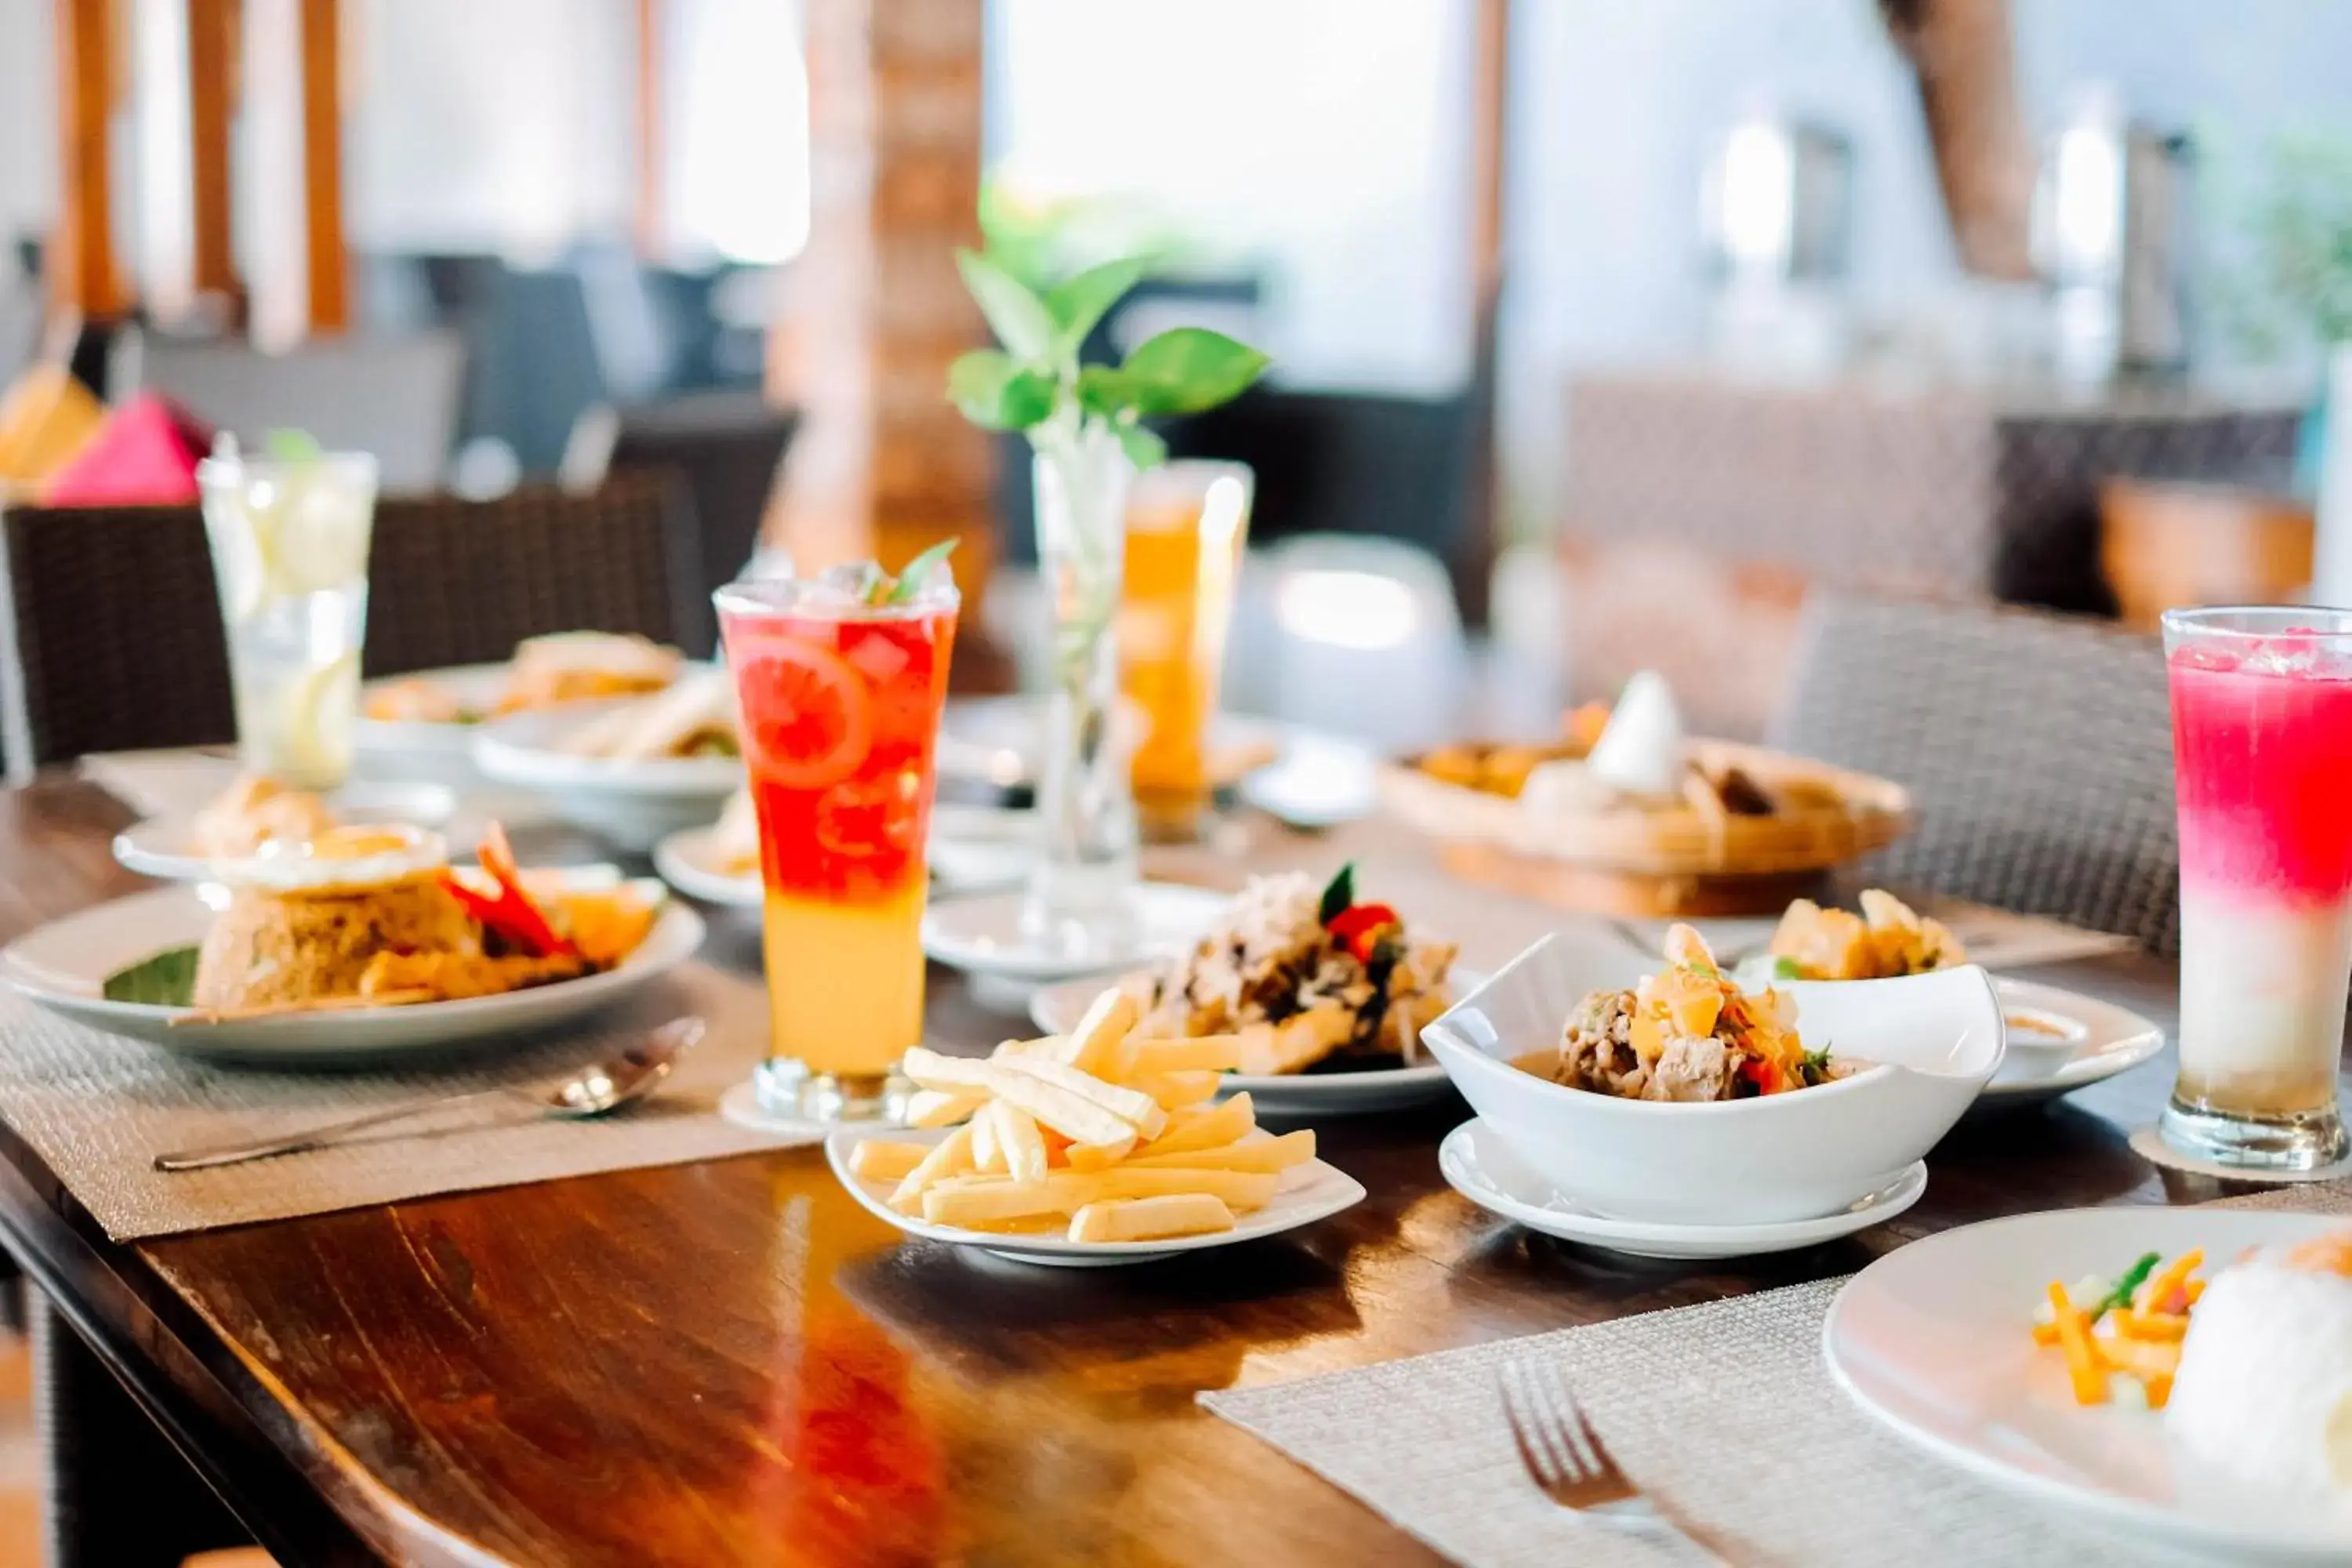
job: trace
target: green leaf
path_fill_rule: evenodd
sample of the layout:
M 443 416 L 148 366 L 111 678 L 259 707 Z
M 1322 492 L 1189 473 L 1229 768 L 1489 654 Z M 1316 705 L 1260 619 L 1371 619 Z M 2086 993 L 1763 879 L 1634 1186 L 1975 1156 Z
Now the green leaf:
M 1343 864 L 1323 890 L 1318 906 L 1318 923 L 1328 925 L 1354 904 L 1354 863 L 1350 861 Z
M 1055 345 L 1055 321 L 1036 295 L 1012 275 L 982 255 L 959 247 L 955 258 L 967 287 L 1003 347 L 1018 362 L 1034 362 L 1048 356 Z
M 949 368 L 948 396 L 969 421 L 984 428 L 999 430 L 1025 428 L 1051 416 L 1055 388 L 1052 377 L 1042 371 L 1023 368 L 1003 353 L 992 350 L 976 350 L 960 356 Z
M 907 604 L 927 584 L 934 572 L 940 568 L 960 542 L 958 537 L 950 537 L 922 551 L 901 571 L 884 602 L 889 604 Z
M 1771 979 L 1775 981 L 1801 981 L 1806 978 L 1802 967 L 1796 960 L 1786 956 L 1774 957 L 1771 968 Z
M 1154 468 L 1168 459 L 1167 444 L 1158 434 L 1139 425 L 1125 424 L 1117 427 L 1116 434 L 1123 451 L 1134 468 L 1139 470 Z
M 1141 279 L 1149 265 L 1142 257 L 1130 257 L 1106 262 L 1081 272 L 1052 287 L 1043 301 L 1057 330 L 1061 344 L 1074 352 L 1108 310 Z
M 1180 327 L 1154 335 L 1129 353 L 1120 369 L 1133 385 L 1132 405 L 1144 414 L 1195 413 L 1225 403 L 1249 386 L 1270 362 L 1265 354 L 1221 333 L 1203 328 Z
M 193 945 L 164 950 L 107 976 L 102 984 L 102 996 L 109 1001 L 180 1007 L 192 1006 L 199 949 Z
M 1121 370 L 1110 366 L 1088 365 L 1080 370 L 1076 386 L 1081 408 L 1115 423 L 1131 416 L 1138 388 L 1137 384 Z
M 2095 1323 L 2108 1311 L 2129 1308 L 2134 1293 L 2147 1280 L 2161 1261 L 2161 1254 L 2151 1252 L 2142 1255 L 2115 1283 L 2113 1287 L 2090 1312 L 2090 1320 Z
M 265 432 L 263 445 L 269 457 L 278 461 L 292 464 L 317 462 L 323 455 L 323 450 L 319 442 L 306 431 L 295 428 L 278 428 Z

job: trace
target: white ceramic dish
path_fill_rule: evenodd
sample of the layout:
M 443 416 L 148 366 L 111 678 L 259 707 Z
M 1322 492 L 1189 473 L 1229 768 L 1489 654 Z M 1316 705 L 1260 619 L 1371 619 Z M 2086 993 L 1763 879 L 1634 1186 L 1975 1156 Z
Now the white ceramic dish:
M 327 801 L 338 821 L 356 824 L 392 822 L 437 828 L 449 820 L 457 804 L 454 792 L 445 785 L 422 782 L 354 782 L 329 794 Z M 194 819 L 186 816 L 148 818 L 115 836 L 111 848 L 118 862 L 137 874 L 165 880 L 192 881 L 205 879 L 210 875 L 208 859 L 196 849 Z
M 214 912 L 194 887 L 178 886 L 133 894 L 44 925 L 0 951 L 0 981 L 52 1012 L 102 1029 L 157 1043 L 193 1056 L 286 1066 L 355 1065 L 559 1024 L 626 997 L 697 952 L 706 930 L 700 918 L 680 901 L 668 899 L 645 942 L 614 969 L 579 979 L 490 996 L 412 1005 L 346 1009 L 205 1024 L 175 1024 L 189 1009 L 107 1001 L 101 992 L 106 976 L 163 950 L 201 942 Z M 603 868 L 584 868 L 581 875 L 609 881 Z
M 1047 698 L 1037 693 L 1008 696 L 951 700 L 943 710 L 937 763 L 942 776 L 974 781 L 1004 790 L 1034 785 L 1039 776 L 1047 721 Z M 1268 719 L 1221 712 L 1212 721 L 1209 741 L 1212 769 L 1224 773 L 1212 783 L 1227 785 L 1251 768 L 1276 760 L 1293 733 L 1286 726 Z M 1122 702 L 1115 729 L 1130 742 L 1140 727 L 1139 713 Z
M 1271 1076 L 1227 1073 L 1222 1081 L 1220 1099 L 1246 1091 L 1262 1116 L 1276 1119 L 1374 1113 L 1423 1104 L 1452 1092 L 1444 1068 L 1433 1060 L 1390 1069 Z M 1109 980 L 1105 976 L 1076 978 L 1040 988 L 1031 995 L 1028 1012 L 1034 1023 L 1046 1034 L 1068 1033 Z M 1463 994 L 1478 984 L 1482 976 L 1457 968 L 1454 973 L 1454 994 Z
M 1283 1173 L 1274 1201 L 1262 1210 L 1238 1215 L 1235 1229 L 1216 1234 L 1118 1243 L 1073 1243 L 1061 1234 L 1002 1234 L 932 1225 L 892 1209 L 887 1200 L 895 1184 L 864 1180 L 852 1173 L 847 1162 L 856 1144 L 869 1137 L 930 1143 L 948 1136 L 948 1130 L 915 1131 L 887 1129 L 838 1130 L 826 1140 L 826 1156 L 838 1181 L 869 1211 L 908 1236 L 974 1248 L 1028 1264 L 1084 1268 L 1142 1263 L 1183 1253 L 1216 1248 L 1278 1234 L 1339 1214 L 1366 1197 L 1366 1189 L 1351 1177 L 1318 1159 Z
M 1034 855 L 1034 813 L 942 803 L 933 807 L 928 858 L 933 884 L 943 894 L 952 896 L 992 890 L 1020 882 Z M 715 826 L 685 829 L 665 837 L 652 850 L 656 871 L 677 891 L 705 903 L 730 908 L 760 909 L 764 893 L 758 872 L 730 870 L 715 851 Z
M 2166 1038 L 2160 1026 L 2138 1014 L 2075 992 L 2002 976 L 1992 981 L 2006 1021 L 2007 1048 L 2000 1068 L 1981 1092 L 1979 1108 L 2012 1108 L 2043 1101 L 2130 1070 L 2161 1054 Z M 2025 1020 L 2040 1027 L 2020 1027 Z
M 1076 956 L 1032 944 L 1020 930 L 1022 895 L 1016 892 L 943 900 L 929 904 L 921 926 L 924 951 L 934 960 L 982 977 L 1032 986 L 1076 976 L 1124 971 L 1150 959 L 1175 953 L 1199 936 L 1231 901 L 1231 895 L 1181 884 L 1144 881 L 1129 893 L 1134 919 L 1131 942 Z
M 2048 1281 L 2116 1270 L 2147 1250 L 2171 1255 L 2200 1246 L 2210 1259 L 2229 1259 L 2248 1247 L 2290 1242 L 2341 1226 L 2340 1218 L 2194 1208 L 2115 1207 L 2025 1215 L 1953 1229 L 1908 1245 L 1876 1260 L 1843 1288 L 1823 1324 L 1823 1351 L 1831 1375 L 1864 1411 L 1928 1453 L 1979 1479 L 2095 1521 L 2232 1562 L 2342 1563 L 2352 1559 L 2352 1510 L 2227 1477 L 2176 1457 L 2158 1415 L 2115 1405 L 2087 1409 L 2074 1403 L 2061 1357 L 2032 1346 L 2027 1326 Z
M 1478 1115 L 1554 1186 L 1606 1217 L 1691 1225 L 1750 1225 L 1807 1220 L 1835 1214 L 1887 1185 L 1948 1131 L 2000 1066 L 2005 1044 L 2000 1005 L 1985 973 L 1973 965 L 1900 979 L 1781 986 L 1798 1003 L 1798 1028 L 1808 1045 L 1874 1064 L 1828 1085 L 1767 1097 L 1708 1104 L 1637 1102 L 1563 1087 L 1508 1065 L 1513 1058 L 1554 1047 L 1569 1013 L 1593 988 L 1623 984 L 1622 959 L 1595 966 L 1589 945 L 1557 935 L 1540 940 L 1423 1030 L 1423 1037 Z
M 1909 1209 L 1925 1192 L 1928 1177 L 1925 1161 L 1915 1162 L 1886 1186 L 1868 1194 L 1845 1210 L 1817 1219 L 1757 1226 L 1685 1226 L 1608 1218 L 1591 1212 L 1562 1194 L 1520 1159 L 1493 1130 L 1475 1118 L 1449 1133 L 1439 1148 L 1440 1168 L 1448 1184 L 1475 1205 L 1538 1232 L 1579 1243 L 1640 1257 L 1678 1260 L 1723 1259 L 1793 1250 L 1835 1239 L 1887 1221 Z
M 645 854 L 669 833 L 714 822 L 727 796 L 742 784 L 744 774 L 740 760 L 720 756 L 631 762 L 581 756 L 552 749 L 553 741 L 616 704 L 598 701 L 519 714 L 478 727 L 472 742 L 474 762 L 488 779 L 530 792 L 544 801 L 554 816 L 603 837 L 623 850 Z
M 479 782 L 480 775 L 471 758 L 471 745 L 481 728 L 480 724 L 374 720 L 365 716 L 369 698 L 388 686 L 420 679 L 447 689 L 470 709 L 484 712 L 496 703 L 506 689 L 509 668 L 504 662 L 439 668 L 369 681 L 362 688 L 361 712 L 354 728 L 356 764 L 371 775 L 389 779 L 415 779 L 444 783 L 459 789 Z

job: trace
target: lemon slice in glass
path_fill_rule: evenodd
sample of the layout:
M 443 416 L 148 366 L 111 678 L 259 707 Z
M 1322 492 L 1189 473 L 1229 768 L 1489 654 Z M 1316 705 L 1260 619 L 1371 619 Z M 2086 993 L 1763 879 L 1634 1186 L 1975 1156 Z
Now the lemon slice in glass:
M 360 682 L 360 656 L 355 649 L 305 673 L 290 692 L 284 751 L 292 771 L 307 780 L 338 784 L 348 771 L 353 745 Z

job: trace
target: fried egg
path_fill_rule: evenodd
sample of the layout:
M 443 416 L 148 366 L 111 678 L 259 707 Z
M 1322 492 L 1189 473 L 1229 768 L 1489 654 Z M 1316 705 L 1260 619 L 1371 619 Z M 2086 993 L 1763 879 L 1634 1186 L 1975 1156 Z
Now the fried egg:
M 213 877 L 230 885 L 285 893 L 352 890 L 392 884 L 443 869 L 447 862 L 446 844 L 439 835 L 404 824 L 347 826 L 329 828 L 303 840 L 275 840 L 262 846 L 251 856 L 211 862 Z
M 2188 1450 L 2230 1473 L 2301 1490 L 2352 1493 L 2352 1232 L 2336 1232 L 2292 1247 L 2266 1249 L 2213 1277 L 2195 1308 L 2165 1415 L 2168 1431 Z

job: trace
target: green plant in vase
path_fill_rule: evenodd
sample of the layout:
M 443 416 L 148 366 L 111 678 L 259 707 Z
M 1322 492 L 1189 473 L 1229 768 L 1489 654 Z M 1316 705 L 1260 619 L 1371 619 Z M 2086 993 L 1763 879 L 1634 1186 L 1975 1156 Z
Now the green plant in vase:
M 1137 345 L 1118 365 L 1081 365 L 1079 345 L 1147 272 L 1139 257 L 1104 262 L 1036 290 L 985 255 L 961 249 L 957 265 L 1000 346 L 961 355 L 949 369 L 948 395 L 968 419 L 987 429 L 1023 432 L 1033 448 L 1037 551 L 1054 604 L 1053 688 L 1039 807 L 1045 845 L 1024 900 L 1024 933 L 1035 944 L 1077 955 L 1124 944 L 1127 891 L 1136 878 L 1137 833 L 1125 758 L 1111 731 L 1118 689 L 1114 622 L 1121 587 L 1127 492 L 1135 471 L 1164 460 L 1165 444 L 1144 422 L 1150 416 L 1194 413 L 1223 404 L 1250 385 L 1268 363 L 1265 354 L 1221 333 L 1196 326 L 1170 329 Z

